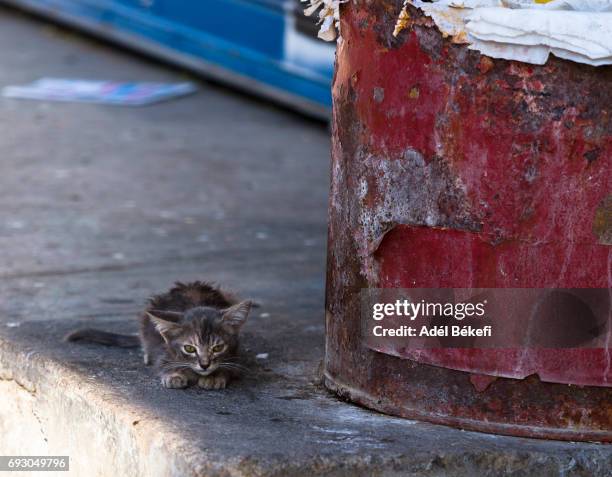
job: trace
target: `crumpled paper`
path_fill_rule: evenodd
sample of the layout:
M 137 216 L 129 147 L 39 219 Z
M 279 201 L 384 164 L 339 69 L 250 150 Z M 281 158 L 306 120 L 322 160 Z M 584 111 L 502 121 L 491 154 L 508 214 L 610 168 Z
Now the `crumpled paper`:
M 520 61 L 535 64 L 545 64 L 550 54 L 573 61 L 597 66 L 612 64 L 612 0 L 555 0 L 545 3 L 536 3 L 531 0 L 440 0 L 426 3 L 421 0 L 408 0 L 411 4 L 421 9 L 426 15 L 431 17 L 444 35 L 452 36 L 454 42 L 470 44 L 469 48 L 491 57 Z
M 319 19 L 320 28 L 318 33 L 318 37 L 326 41 L 332 41 L 337 39 L 340 26 L 340 4 L 344 3 L 349 0 L 300 0 L 305 3 L 310 3 L 304 11 L 305 16 L 310 16 L 319 11 L 318 15 Z

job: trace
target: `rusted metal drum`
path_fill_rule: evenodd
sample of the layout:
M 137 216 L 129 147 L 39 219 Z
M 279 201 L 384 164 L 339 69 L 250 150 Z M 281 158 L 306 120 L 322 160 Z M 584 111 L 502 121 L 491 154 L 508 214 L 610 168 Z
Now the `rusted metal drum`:
M 325 380 L 328 387 L 348 399 L 386 413 L 487 432 L 556 439 L 612 442 L 611 349 L 539 349 L 518 353 L 529 358 L 530 372 L 517 364 L 517 350 L 450 350 L 390 354 L 366 348 L 360 335 L 360 290 L 371 288 L 569 288 L 608 289 L 612 280 L 612 182 L 610 170 L 612 154 L 612 67 L 591 67 L 551 57 L 544 67 L 488 58 L 444 38 L 431 21 L 411 7 L 409 25 L 395 38 L 392 34 L 403 1 L 382 0 L 374 2 L 348 2 L 343 9 L 334 88 L 333 152 L 327 287 L 327 331 Z

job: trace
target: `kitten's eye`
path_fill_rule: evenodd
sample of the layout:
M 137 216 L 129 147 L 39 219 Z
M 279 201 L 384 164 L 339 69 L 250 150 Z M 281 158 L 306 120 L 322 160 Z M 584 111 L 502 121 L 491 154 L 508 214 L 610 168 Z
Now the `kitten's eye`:
M 218 353 L 222 351 L 224 349 L 225 345 L 221 344 L 218 344 L 212 347 L 212 352 L 214 353 Z
M 196 352 L 196 348 L 194 346 L 190 345 L 184 345 L 183 349 L 184 349 L 185 352 L 192 354 Z

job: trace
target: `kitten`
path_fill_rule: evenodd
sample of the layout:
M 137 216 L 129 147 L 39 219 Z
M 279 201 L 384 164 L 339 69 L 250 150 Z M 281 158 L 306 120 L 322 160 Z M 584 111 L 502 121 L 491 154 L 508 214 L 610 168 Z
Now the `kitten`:
M 140 336 L 118 334 L 92 329 L 77 330 L 65 336 L 67 341 L 85 341 L 120 347 L 142 347 L 145 365 L 156 365 L 163 387 L 177 389 L 195 385 L 205 389 L 224 389 L 231 379 L 245 369 L 239 362 L 239 333 L 246 320 L 252 305 L 250 301 L 237 302 L 230 295 L 207 283 L 198 281 L 188 284 L 177 282 L 169 292 L 152 297 L 140 318 Z

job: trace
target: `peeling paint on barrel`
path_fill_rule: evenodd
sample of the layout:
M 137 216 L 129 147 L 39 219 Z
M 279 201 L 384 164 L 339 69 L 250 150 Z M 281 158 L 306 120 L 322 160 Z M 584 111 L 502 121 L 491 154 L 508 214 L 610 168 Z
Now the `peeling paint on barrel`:
M 609 386 L 610 353 L 605 350 L 550 350 L 528 355 L 534 374 L 525 379 L 471 377 L 477 373 L 495 377 L 495 372 L 476 370 L 478 361 L 511 368 L 521 351 L 484 350 L 429 352 L 403 359 L 362 348 L 359 335 L 359 290 L 370 287 L 610 287 L 609 199 L 611 187 L 612 123 L 610 116 L 612 67 L 596 68 L 556 59 L 541 67 L 487 58 L 443 38 L 428 19 L 409 6 L 409 20 L 396 39 L 393 35 L 394 22 L 402 7 L 401 0 L 347 3 L 342 16 L 343 41 L 339 44 L 335 82 L 327 296 L 326 381 L 329 387 L 363 404 L 393 414 L 492 432 L 550 438 L 612 441 L 612 390 Z M 470 365 L 473 373 L 453 369 Z M 567 381 L 590 386 L 567 386 Z

